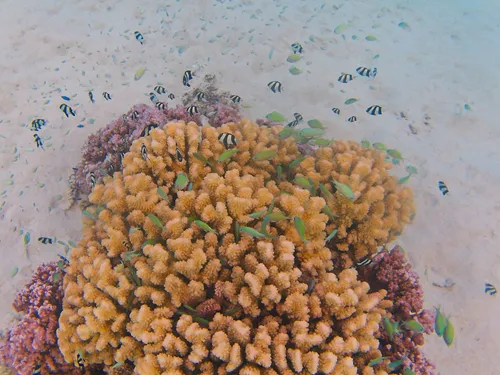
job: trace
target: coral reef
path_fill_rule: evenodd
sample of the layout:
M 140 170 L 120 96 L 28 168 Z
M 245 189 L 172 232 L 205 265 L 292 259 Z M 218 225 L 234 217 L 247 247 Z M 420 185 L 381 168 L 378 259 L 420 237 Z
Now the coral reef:
M 384 375 L 388 373 L 382 365 L 372 368 L 367 363 L 381 356 L 376 335 L 382 318 L 392 306 L 383 289 L 370 293 L 368 283 L 359 280 L 354 268 L 333 272 L 333 253 L 326 245 L 326 235 L 337 226 L 342 240 L 354 244 L 367 242 L 345 239 L 353 225 L 323 212 L 327 204 L 337 210 L 337 215 L 357 215 L 362 221 L 361 208 L 352 207 L 359 200 L 364 209 L 375 209 L 378 201 L 389 206 L 375 217 L 389 226 L 389 231 L 371 223 L 381 233 L 376 239 L 389 238 L 402 229 L 383 216 L 402 217 L 400 198 L 409 198 L 392 184 L 378 155 L 361 152 L 353 145 L 340 143 L 320 149 L 302 160 L 294 139 L 280 139 L 277 135 L 281 127 L 260 127 L 246 119 L 238 123 L 229 123 L 217 128 L 182 122 L 168 124 L 135 141 L 123 159 L 123 171 L 106 177 L 93 190 L 89 197 L 92 206 L 87 209 L 96 217 L 84 216 L 83 238 L 72 254 L 64 281 L 65 297 L 57 333 L 61 351 L 67 361 L 72 362 L 80 350 L 86 362 L 109 366 L 124 362 L 134 364 L 134 372 L 140 375 L 224 374 L 231 373 L 243 375 L 342 374 Z M 326 199 L 318 194 L 317 183 L 331 177 L 354 186 L 357 201 L 348 203 L 329 186 L 336 199 Z M 233 134 L 238 142 L 230 157 L 218 137 L 223 131 Z M 316 188 L 303 188 L 293 181 L 300 173 L 309 177 Z M 384 190 L 391 196 L 384 201 Z M 376 184 L 383 184 L 382 192 Z
M 55 263 L 41 264 L 34 273 L 30 282 L 17 295 L 13 305 L 16 311 L 24 313 L 22 318 L 6 335 L 5 340 L 1 343 L 0 354 L 1 361 L 7 366 L 13 369 L 20 375 L 30 375 L 34 373 L 35 369 L 39 369 L 39 374 L 80 374 L 80 371 L 71 364 L 66 363 L 57 346 L 56 330 L 58 326 L 58 320 L 62 307 L 62 299 L 63 295 L 62 280 L 54 281 L 54 275 L 62 272 Z

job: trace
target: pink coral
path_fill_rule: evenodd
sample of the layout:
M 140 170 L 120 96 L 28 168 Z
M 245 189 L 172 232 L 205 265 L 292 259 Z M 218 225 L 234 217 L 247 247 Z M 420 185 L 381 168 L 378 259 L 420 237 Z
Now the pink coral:
M 13 304 L 14 309 L 25 314 L 17 325 L 7 332 L 5 339 L 0 346 L 0 359 L 8 366 L 16 370 L 19 375 L 31 375 L 37 367 L 40 367 L 40 374 L 77 374 L 81 372 L 71 364 L 66 363 L 57 345 L 56 330 L 58 326 L 58 320 L 61 309 L 63 293 L 62 282 L 62 275 L 64 271 L 59 269 L 56 263 L 41 264 L 33 275 L 31 280 L 17 296 Z M 54 281 L 55 273 L 59 273 L 60 280 Z

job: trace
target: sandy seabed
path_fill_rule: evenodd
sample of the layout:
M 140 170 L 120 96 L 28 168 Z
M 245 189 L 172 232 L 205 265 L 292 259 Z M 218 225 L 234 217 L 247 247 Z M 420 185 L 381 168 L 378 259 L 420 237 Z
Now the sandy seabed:
M 0 253 L 1 328 L 7 326 L 13 315 L 10 303 L 40 262 L 55 260 L 64 249 L 58 245 L 43 245 L 35 240 L 40 236 L 56 237 L 62 241 L 79 240 L 81 215 L 77 209 L 65 211 L 67 201 L 58 198 L 68 190 L 67 178 L 81 158 L 80 150 L 87 136 L 140 102 L 148 103 L 147 93 L 160 82 L 179 99 L 186 90 L 182 84 L 182 71 L 191 68 L 202 74 L 216 73 L 220 87 L 240 95 L 247 106 L 243 113 L 253 120 L 275 110 L 288 115 L 298 111 L 306 118 L 317 118 L 328 124 L 328 137 L 379 142 L 400 150 L 408 163 L 417 167 L 419 172 L 408 181 L 416 195 L 417 217 L 397 241 L 405 250 L 422 279 L 427 307 L 440 305 L 456 326 L 456 342 L 450 349 L 435 335 L 428 337 L 424 351 L 442 374 L 496 374 L 496 361 L 500 348 L 499 299 L 484 293 L 484 282 L 500 286 L 500 255 L 496 230 L 500 230 L 500 130 L 497 119 L 500 100 L 500 3 L 492 1 L 334 1 L 170 1 L 162 3 L 150 1 L 24 1 L 2 0 L 0 16 L 0 206 Z M 297 41 L 304 45 L 304 57 L 297 65 L 304 73 L 291 76 L 286 58 L 290 53 L 290 44 Z M 336 81 L 341 72 L 355 73 L 357 66 L 377 67 L 378 73 L 374 79 L 357 78 L 345 85 Z M 40 132 L 45 144 L 45 151 L 36 148 L 28 125 L 35 116 L 47 119 L 47 126 Z M 66 118 L 59 109 L 62 94 L 72 98 L 68 103 L 78 112 L 75 118 Z M 266 86 L 273 79 L 283 83 L 284 93 L 274 95 Z M 383 106 L 383 116 L 369 116 L 364 110 L 373 103 Z M 438 179 L 447 183 L 451 193 L 443 197 L 437 187 Z M 138 82 L 133 79 L 135 71 L 145 65 L 147 72 Z M 351 26 L 341 35 L 333 33 L 335 27 L 346 22 Z M 138 43 L 132 34 L 137 29 L 144 35 L 145 45 Z M 31 234 L 31 243 L 25 248 L 21 230 Z M 90 103 L 86 92 L 94 89 L 96 104 Z M 343 105 L 350 96 L 361 99 L 353 105 Z M 455 284 L 450 289 L 434 286 L 447 281 Z M 113 100 L 105 101 L 101 92 L 110 92 Z M 359 119 L 354 124 L 346 121 L 353 114 Z M 334 106 L 342 111 L 339 117 L 331 112 Z M 366 41 L 367 34 L 377 37 L 375 41 Z M 395 169 L 395 173 L 404 177 L 404 170 Z M 19 274 L 10 277 L 16 266 Z M 397 26 L 404 21 L 409 28 Z

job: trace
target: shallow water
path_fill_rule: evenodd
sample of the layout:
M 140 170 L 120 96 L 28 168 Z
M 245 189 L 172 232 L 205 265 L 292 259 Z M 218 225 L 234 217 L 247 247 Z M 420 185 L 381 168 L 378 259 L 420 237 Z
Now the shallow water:
M 41 2 L 5 0 L 0 15 L 0 67 L 2 72 L 0 98 L 0 197 L 1 212 L 0 243 L 4 260 L 0 265 L 0 280 L 2 328 L 7 326 L 13 315 L 10 303 L 38 263 L 54 260 L 64 249 L 57 245 L 45 246 L 35 240 L 42 235 L 77 242 L 81 228 L 81 215 L 77 208 L 65 212 L 65 199 L 57 198 L 68 190 L 68 177 L 81 158 L 81 148 L 88 136 L 129 110 L 135 103 L 149 103 L 148 92 L 160 82 L 179 98 L 187 90 L 182 84 L 182 74 L 189 67 L 203 74 L 216 74 L 220 88 L 239 94 L 247 106 L 242 112 L 253 120 L 275 111 L 288 114 L 299 112 L 306 118 L 318 118 L 328 125 L 327 136 L 339 139 L 368 140 L 396 147 L 420 173 L 408 181 L 416 197 L 417 217 L 396 242 L 404 247 L 415 269 L 419 272 L 426 296 L 426 307 L 440 306 L 454 321 L 457 341 L 450 349 L 435 335 L 428 337 L 424 350 L 442 374 L 494 374 L 494 358 L 500 347 L 497 334 L 500 309 L 496 297 L 484 294 L 484 282 L 500 285 L 497 230 L 500 217 L 500 204 L 497 192 L 500 181 L 500 149 L 498 145 L 497 106 L 500 101 L 500 51 L 497 40 L 500 29 L 500 3 L 491 1 L 338 1 L 169 1 L 167 5 L 151 1 L 134 2 L 62 1 Z M 375 79 L 356 79 L 344 86 L 336 80 L 341 72 L 353 72 L 358 65 L 378 68 Z M 303 73 L 291 76 L 286 58 L 291 53 L 290 44 L 298 41 L 304 46 L 304 57 L 297 65 Z M 35 116 L 49 120 L 42 132 L 46 151 L 37 149 L 28 126 Z M 60 112 L 61 95 L 68 95 L 77 117 L 67 118 Z M 283 94 L 272 94 L 266 84 L 275 79 L 283 83 Z M 375 103 L 384 108 L 383 116 L 369 116 L 364 110 Z M 437 180 L 445 181 L 451 193 L 443 197 L 437 187 Z M 450 290 L 432 285 L 450 278 L 456 285 Z M 143 46 L 134 39 L 133 31 L 140 30 L 146 40 Z M 332 31 L 343 22 L 351 25 L 340 35 Z M 134 73 L 143 66 L 148 69 L 142 78 L 134 81 Z M 22 231 L 31 233 L 31 242 L 25 249 Z M 96 104 L 89 103 L 87 90 L 96 92 Z M 342 104 L 351 96 L 361 100 L 349 106 Z M 113 98 L 106 102 L 100 93 L 107 91 Z M 334 106 L 341 110 L 340 117 L 331 113 Z M 366 41 L 366 35 L 376 35 L 376 41 Z M 410 28 L 398 27 L 399 22 L 406 22 Z M 354 114 L 358 122 L 345 121 Z M 20 271 L 12 278 L 11 271 L 17 267 Z M 394 169 L 400 178 L 405 171 Z

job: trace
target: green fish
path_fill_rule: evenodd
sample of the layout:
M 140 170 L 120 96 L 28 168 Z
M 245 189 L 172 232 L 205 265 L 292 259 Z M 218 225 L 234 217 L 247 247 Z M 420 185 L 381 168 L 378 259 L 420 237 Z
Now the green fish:
M 240 226 L 238 222 L 234 221 L 234 228 L 235 242 L 238 243 L 240 239 Z
M 378 142 L 377 143 L 373 143 L 372 145 L 375 149 L 383 151 L 387 150 L 386 146 L 382 143 Z
M 219 156 L 218 161 L 220 163 L 224 162 L 232 157 L 235 153 L 239 152 L 239 149 L 235 148 L 236 149 L 231 149 L 224 152 Z
M 306 189 L 310 189 L 311 187 L 311 185 L 309 181 L 306 177 L 302 176 L 296 176 L 294 180 L 294 183 L 300 187 Z
M 217 232 L 207 224 L 204 222 L 200 220 L 194 220 L 194 225 L 195 223 L 198 227 L 206 232 Z
M 95 221 L 96 220 L 97 220 L 96 216 L 88 211 L 83 209 L 82 214 L 90 218 Z
M 259 161 L 269 160 L 276 156 L 277 155 L 277 151 L 275 150 L 264 150 L 266 151 L 262 151 L 254 155 L 253 158 L 254 160 Z
M 403 160 L 401 159 L 403 159 L 402 155 L 398 150 L 394 149 L 387 149 L 386 151 L 388 155 L 395 159 Z
M 307 128 L 303 128 L 305 129 L 302 129 L 297 133 L 301 136 L 308 138 L 319 137 L 323 135 L 324 134 L 324 130 L 323 129 Z
M 179 173 L 176 178 L 175 183 L 175 188 L 179 190 L 182 190 L 188 185 L 189 181 L 189 180 L 186 174 L 183 173 Z M 157 188 L 159 189 L 163 191 L 161 188 Z
M 301 156 L 294 160 L 289 164 L 289 168 L 291 169 L 297 166 L 301 163 L 306 159 L 306 156 Z
M 361 146 L 366 149 L 370 148 L 370 142 L 367 140 L 362 140 L 361 142 Z
M 330 207 L 328 205 L 324 205 L 326 206 L 323 206 L 322 211 L 324 213 L 328 216 L 333 220 L 338 216 L 334 214 Z
M 335 229 L 327 236 L 325 241 L 328 242 L 333 239 L 333 237 L 337 234 L 338 230 L 337 228 Z
M 301 239 L 306 243 L 308 242 L 305 235 L 305 225 L 304 221 L 300 218 L 296 216 L 294 216 L 294 222 L 295 228 Z
M 286 121 L 286 119 L 281 113 L 274 111 L 266 115 L 266 118 L 274 122 L 282 122 Z
M 283 174 L 283 167 L 280 165 L 276 167 L 276 169 L 277 177 L 276 177 L 278 182 L 280 182 L 282 178 Z
M 60 272 L 55 272 L 53 275 L 53 282 L 57 283 L 58 282 L 61 280 L 61 276 Z
M 408 175 L 399 179 L 398 182 L 399 184 L 403 184 L 407 182 L 409 179 L 411 175 L 411 174 Z
M 281 212 L 270 212 L 272 213 L 268 213 L 265 217 L 270 219 L 270 221 L 279 221 L 286 220 L 290 217 L 288 217 Z
M 399 367 L 403 364 L 404 358 L 401 359 L 390 363 L 389 364 L 388 366 L 387 366 L 390 371 L 394 370 Z
M 255 229 L 250 227 L 249 227 L 244 226 L 240 227 L 240 232 L 242 232 L 250 236 L 250 237 L 265 238 L 266 236 L 266 235 L 260 232 Z
M 113 368 L 111 369 L 117 368 L 123 365 L 125 362 L 121 361 L 123 362 L 118 362 L 110 368 Z
M 333 199 L 333 194 L 328 190 L 326 186 L 320 183 L 319 182 L 319 187 L 322 194 L 327 200 L 332 199 Z
M 335 187 L 343 196 L 351 200 L 355 200 L 355 196 L 353 192 L 350 187 L 346 185 L 335 180 L 333 180 Z
M 310 120 L 306 123 L 308 124 L 310 128 L 320 129 L 324 129 L 324 127 L 322 123 L 318 120 L 317 119 L 313 119 L 311 120 Z
M 195 158 L 199 160 L 213 168 L 213 166 L 208 160 L 205 156 L 197 152 L 194 152 L 193 155 Z
M 290 127 L 285 127 L 283 130 L 278 133 L 278 138 L 283 139 L 285 139 L 291 136 L 296 132 L 294 128 Z
M 404 375 L 415 375 L 415 374 L 411 369 L 407 368 L 405 368 L 403 374 Z
M 276 238 L 276 236 L 272 236 L 267 230 L 267 225 L 271 220 L 270 218 L 266 216 L 263 221 L 261 227 L 261 233 L 265 235 L 266 237 L 271 238 Z
M 418 172 L 417 168 L 411 165 L 409 165 L 406 167 L 406 171 L 410 174 L 418 174 Z
M 444 334 L 447 324 L 447 320 L 441 312 L 440 309 L 435 307 L 436 311 L 435 322 L 435 330 L 436 334 L 440 337 Z
M 358 101 L 360 99 L 354 98 L 351 98 L 347 99 L 344 103 L 345 105 L 349 105 L 354 103 Z
M 451 346 L 454 340 L 454 327 L 450 321 L 448 320 L 450 319 L 446 319 L 446 327 L 444 331 L 443 338 L 445 342 L 448 346 Z
M 390 341 L 392 341 L 395 333 L 396 334 L 399 333 L 398 326 L 398 322 L 391 322 L 388 318 L 384 317 L 383 320 L 383 325 L 389 337 Z
M 147 216 L 155 225 L 161 229 L 163 229 L 163 226 L 159 218 L 155 215 L 151 213 L 150 212 Z
M 313 139 L 312 143 L 319 146 L 328 146 L 334 141 L 330 140 L 327 140 L 323 138 Z
M 248 215 L 251 216 L 249 217 L 256 219 L 261 217 L 267 213 L 267 211 L 265 210 L 257 212 L 256 212 Z
M 424 332 L 424 327 L 417 321 L 413 319 L 403 323 L 403 326 L 410 329 L 415 332 L 420 333 Z
M 310 139 L 298 133 L 295 133 L 293 136 L 296 141 L 301 144 L 303 144 L 307 143 Z
M 369 362 L 368 365 L 368 366 L 372 367 L 382 362 L 386 359 L 388 358 L 386 357 L 381 357 L 374 359 Z

